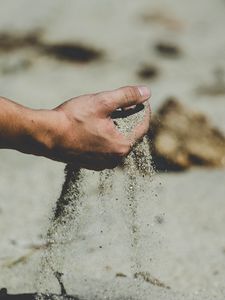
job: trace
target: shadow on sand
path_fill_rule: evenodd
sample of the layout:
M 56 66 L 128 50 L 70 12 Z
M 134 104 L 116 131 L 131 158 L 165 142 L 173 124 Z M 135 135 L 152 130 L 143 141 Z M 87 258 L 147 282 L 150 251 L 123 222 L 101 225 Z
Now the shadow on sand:
M 9 294 L 7 293 L 7 289 L 4 288 L 0 290 L 0 300 L 52 300 L 50 299 L 59 300 L 81 300 L 81 299 L 75 296 L 66 295 L 48 294 L 49 295 L 43 294 L 32 293 L 22 294 Z

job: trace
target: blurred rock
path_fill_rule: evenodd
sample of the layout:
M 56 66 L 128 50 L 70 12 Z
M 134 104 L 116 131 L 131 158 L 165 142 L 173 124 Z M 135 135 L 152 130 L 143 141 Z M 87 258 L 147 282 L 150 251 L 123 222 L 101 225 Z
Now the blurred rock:
M 156 9 L 158 10 L 147 12 L 146 11 L 141 15 L 141 19 L 144 23 L 155 24 L 160 25 L 167 29 L 175 31 L 180 31 L 184 29 L 185 27 L 184 21 L 180 19 L 179 20 L 176 16 L 169 13 L 168 10 L 162 10 Z
M 158 54 L 165 57 L 172 58 L 177 58 L 181 56 L 182 52 L 180 48 L 176 45 L 173 44 L 169 42 L 165 42 L 161 41 L 163 42 L 159 42 L 155 45 L 155 49 Z
M 216 68 L 214 72 L 214 77 L 212 82 L 210 83 L 206 83 L 199 86 L 196 90 L 197 94 L 201 96 L 206 96 L 204 95 L 211 96 L 212 96 L 214 100 L 216 95 L 217 96 L 225 95 L 225 72 L 222 68 L 218 67 L 220 68 Z
M 86 63 L 103 58 L 103 52 L 92 47 L 88 45 L 72 42 L 74 41 L 63 42 L 52 44 L 54 43 L 48 43 L 42 39 L 43 32 L 39 31 L 34 31 L 27 34 L 18 34 L 7 32 L 0 32 L 0 53 L 5 53 L 14 52 L 19 50 L 23 50 L 30 49 L 40 55 L 46 55 L 54 58 L 59 61 L 85 63 Z
M 139 78 L 143 80 L 154 79 L 159 76 L 159 71 L 157 67 L 153 65 L 150 65 L 147 64 L 143 65 L 140 69 L 137 74 Z
M 225 138 L 223 134 L 210 123 L 206 116 L 200 113 L 191 110 L 180 103 L 175 99 L 169 98 L 158 111 L 151 124 L 151 128 L 149 134 L 151 145 L 153 158 L 155 165 L 158 170 L 164 170 L 177 171 L 187 169 L 193 166 L 197 166 L 220 167 L 225 166 Z

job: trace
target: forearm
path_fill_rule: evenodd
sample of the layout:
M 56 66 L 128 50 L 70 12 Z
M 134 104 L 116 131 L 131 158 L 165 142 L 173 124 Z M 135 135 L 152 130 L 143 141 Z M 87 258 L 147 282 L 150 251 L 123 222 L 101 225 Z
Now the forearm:
M 0 98 L 0 148 L 4 148 L 13 149 L 26 153 L 30 153 L 38 155 L 45 155 L 51 149 L 52 145 L 52 137 L 51 130 L 52 126 L 47 126 L 52 123 L 50 121 L 51 115 L 50 111 L 44 110 L 33 110 L 18 104 L 10 100 L 4 98 Z

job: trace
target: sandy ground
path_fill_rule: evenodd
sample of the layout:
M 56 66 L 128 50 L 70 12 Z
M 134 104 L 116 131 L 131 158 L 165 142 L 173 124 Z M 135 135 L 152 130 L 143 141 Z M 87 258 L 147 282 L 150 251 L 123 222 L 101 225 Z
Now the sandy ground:
M 18 32 L 22 34 L 38 29 L 43 31 L 42 39 L 46 43 L 77 42 L 102 50 L 105 54 L 101 60 L 83 64 L 64 62 L 34 51 L 28 47 L 0 54 L 0 85 L 1 95 L 7 97 L 34 108 L 49 108 L 57 105 L 63 100 L 80 94 L 113 88 L 127 84 L 144 83 L 152 87 L 152 112 L 169 96 L 174 96 L 191 107 L 207 113 L 216 126 L 225 132 L 225 94 L 211 95 L 206 93 L 199 95 L 196 91 L 199 87 L 214 85 L 216 69 L 225 70 L 225 40 L 224 36 L 225 16 L 225 2 L 221 0 L 161 1 L 117 1 L 58 1 L 1 0 L 0 21 L 0 32 Z M 85 233 L 88 238 L 87 245 L 81 239 L 76 245 L 81 256 L 74 255 L 66 264 L 89 273 L 90 286 L 78 281 L 75 286 L 70 272 L 64 275 L 69 292 L 85 295 L 87 289 L 96 293 L 104 287 L 109 286 L 118 296 L 118 288 L 125 287 L 121 294 L 133 295 L 134 299 L 225 299 L 225 201 L 224 170 L 194 169 L 188 172 L 180 173 L 157 174 L 147 187 L 151 194 L 157 194 L 157 200 L 148 201 L 146 197 L 142 202 L 143 219 L 153 222 L 155 208 L 163 218 L 163 223 L 152 225 L 152 233 L 146 236 L 146 243 L 151 246 L 145 249 L 145 255 L 153 258 L 150 267 L 151 274 L 172 288 L 168 290 L 145 283 L 137 288 L 130 280 L 126 252 L 123 248 L 123 235 L 118 237 L 119 225 L 116 212 L 112 210 L 111 216 L 115 223 L 105 240 L 113 238 L 117 241 L 105 249 L 100 249 L 96 221 L 98 214 L 98 205 L 92 204 L 91 213 L 87 214 L 86 221 L 90 226 L 89 231 Z M 0 150 L 0 287 L 7 287 L 10 293 L 33 292 L 36 288 L 36 282 L 42 249 L 31 252 L 32 245 L 41 245 L 47 229 L 48 221 L 53 206 L 60 193 L 64 177 L 64 165 L 41 158 L 28 156 L 12 151 Z M 172 42 L 181 49 L 181 57 L 173 58 L 162 57 L 155 52 L 154 45 L 160 41 Z M 142 80 L 136 75 L 143 64 L 152 64 L 159 70 L 159 77 L 153 80 Z M 115 279 L 115 275 L 120 272 L 127 274 L 128 278 Z M 148 15 L 148 21 L 143 21 L 143 15 Z M 146 211 L 152 212 L 148 217 Z M 139 287 L 141 292 L 136 294 Z

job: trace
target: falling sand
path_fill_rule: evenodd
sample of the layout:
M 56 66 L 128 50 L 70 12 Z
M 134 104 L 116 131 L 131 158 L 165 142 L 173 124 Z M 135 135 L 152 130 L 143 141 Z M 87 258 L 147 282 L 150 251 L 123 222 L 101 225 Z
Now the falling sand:
M 123 165 L 112 170 L 107 170 L 96 172 L 83 169 L 77 169 L 72 165 L 67 165 L 65 169 L 65 180 L 61 194 L 56 204 L 47 234 L 47 248 L 42 258 L 37 284 L 37 291 L 47 294 L 57 293 L 67 299 L 67 294 L 79 294 L 79 299 L 95 297 L 101 299 L 114 299 L 113 280 L 124 280 L 124 276 L 131 280 L 130 284 L 134 286 L 133 281 L 137 285 L 136 290 L 143 281 L 168 290 L 167 285 L 154 277 L 147 268 L 151 265 L 152 255 L 151 246 L 146 244 L 145 234 L 152 234 L 152 243 L 157 239 L 153 232 L 153 220 L 156 216 L 153 207 L 146 224 L 140 213 L 139 206 L 143 205 L 142 198 L 148 197 L 150 201 L 157 201 L 154 190 L 150 190 L 155 171 L 151 163 L 151 158 L 148 139 L 144 138 L 141 143 L 137 144 L 125 160 Z M 145 108 L 137 113 L 125 118 L 116 119 L 118 129 L 125 134 L 129 133 L 135 125 L 143 119 Z M 95 259 L 99 260 L 99 270 L 94 270 L 91 262 L 93 253 L 97 253 L 101 253 Z M 118 226 L 118 236 L 112 236 L 111 226 Z M 93 204 L 98 206 L 98 215 L 93 216 L 92 211 Z M 71 281 L 75 290 L 67 290 L 67 282 Z M 84 214 L 90 214 L 89 224 L 85 224 Z M 112 246 L 118 243 L 118 253 L 113 253 Z M 123 295 L 127 295 L 129 287 L 124 288 Z M 107 289 L 104 280 L 108 279 L 109 286 Z M 127 260 L 121 265 L 120 256 L 124 257 L 122 261 Z M 74 268 L 74 259 L 77 263 Z M 85 262 L 89 259 L 89 263 Z

